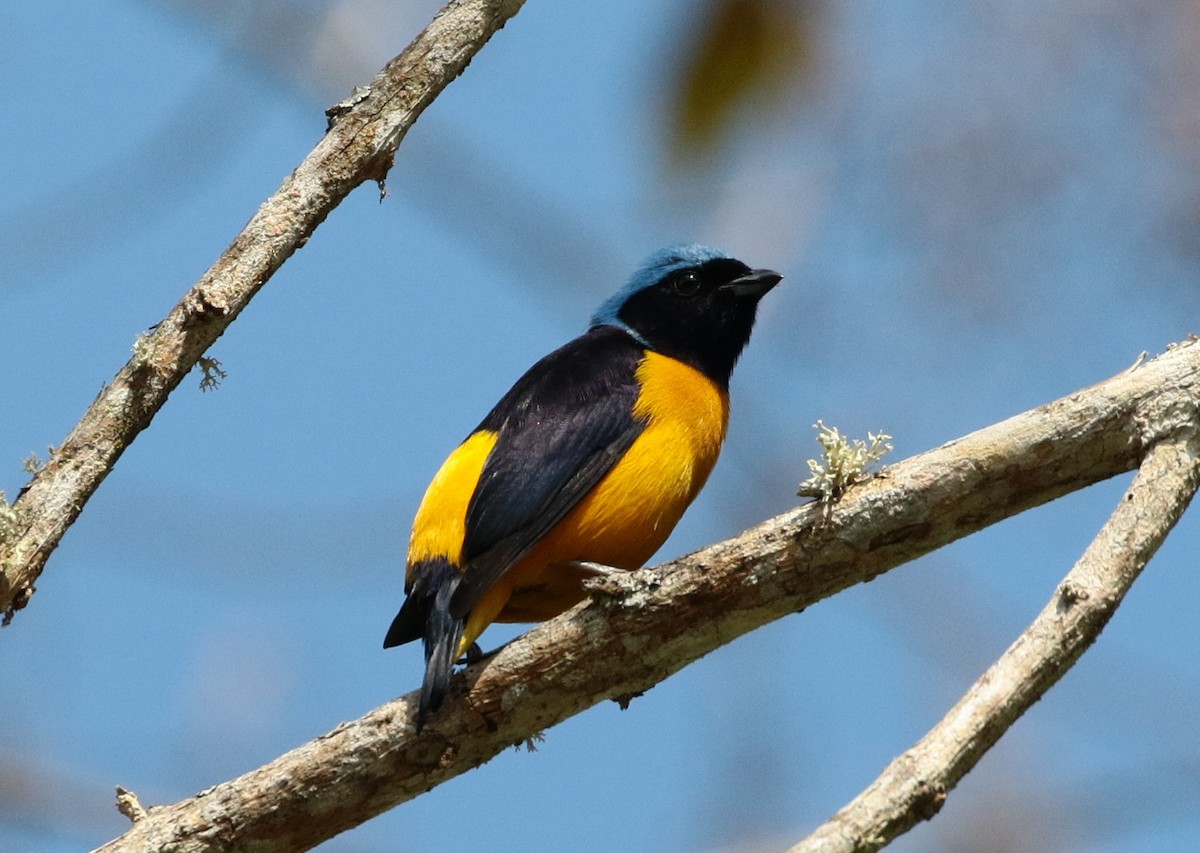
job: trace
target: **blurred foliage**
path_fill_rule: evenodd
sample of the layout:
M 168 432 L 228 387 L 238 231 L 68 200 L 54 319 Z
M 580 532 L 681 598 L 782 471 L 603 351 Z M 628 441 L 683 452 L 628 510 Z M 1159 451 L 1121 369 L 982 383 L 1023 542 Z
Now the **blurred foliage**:
M 670 98 L 675 110 L 669 125 L 671 152 L 677 161 L 694 163 L 716 152 L 731 134 L 739 119 L 754 114 L 765 115 L 813 71 L 816 3 L 811 0 L 707 0 L 696 8 L 697 29 L 693 38 L 687 40 L 678 59 Z

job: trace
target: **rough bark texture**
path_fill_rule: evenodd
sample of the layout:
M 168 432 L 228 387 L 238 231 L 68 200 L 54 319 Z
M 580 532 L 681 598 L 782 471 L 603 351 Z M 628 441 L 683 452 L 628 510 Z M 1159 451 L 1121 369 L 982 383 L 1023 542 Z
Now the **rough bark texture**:
M 464 68 L 489 37 L 520 9 L 524 0 L 457 0 L 448 4 L 407 49 L 380 72 L 363 98 L 339 114 L 327 135 L 263 205 L 217 261 L 158 325 L 137 343 L 134 356 L 101 393 L 44 466 L 23 489 L 16 503 L 12 530 L 0 543 L 0 606 L 6 624 L 28 602 L 49 555 L 126 448 L 166 402 L 166 398 L 277 269 L 349 193 L 361 183 L 385 178 L 398 144 L 421 112 Z
M 1030 626 L 981 677 L 945 717 L 919 743 L 894 760 L 868 788 L 802 842 L 791 849 L 791 853 L 867 853 L 878 850 L 920 821 L 930 819 L 939 811 L 950 791 L 1017 719 L 1069 670 L 1102 631 L 1136 578 L 1186 509 L 1200 481 L 1200 444 L 1196 425 L 1153 446 L 1137 476 L 1103 529 L 1056 590 L 1054 596 Z
M 665 565 L 594 582 L 592 600 L 539 627 L 455 679 L 445 705 L 418 737 L 413 730 L 415 694 L 397 699 L 251 772 L 174 805 L 154 809 L 103 851 L 302 850 L 419 794 L 605 699 L 627 700 L 705 654 L 747 632 L 1009 516 L 1140 465 L 1147 449 L 1198 424 L 1200 346 L 1187 344 L 1115 378 L 893 466 L 885 474 L 852 489 L 828 513 L 816 506 L 802 507 L 760 525 L 740 536 Z

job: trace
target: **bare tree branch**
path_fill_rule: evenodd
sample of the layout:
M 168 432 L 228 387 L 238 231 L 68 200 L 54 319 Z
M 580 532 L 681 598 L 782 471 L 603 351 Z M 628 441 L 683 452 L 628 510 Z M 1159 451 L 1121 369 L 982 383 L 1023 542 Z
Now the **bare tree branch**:
M 827 513 L 814 505 L 793 510 L 732 539 L 662 566 L 604 579 L 593 584 L 593 599 L 538 627 L 454 680 L 447 703 L 418 736 L 413 731 L 414 694 L 395 700 L 255 770 L 173 805 L 156 808 L 102 851 L 303 850 L 486 761 L 504 749 L 537 737 L 542 730 L 607 698 L 625 702 L 705 654 L 747 632 L 1009 516 L 1138 466 L 1147 448 L 1200 422 L 1200 345 L 1184 345 L 1112 379 L 900 463 L 872 481 L 853 488 Z
M 0 545 L 0 608 L 9 622 L 15 610 L 25 607 L 49 555 L 126 448 L 166 402 L 167 397 L 264 284 L 339 203 L 362 182 L 385 179 L 400 141 L 422 111 L 464 68 L 489 37 L 520 9 L 524 0 L 452 0 L 428 27 L 377 75 L 364 97 L 341 115 L 324 138 L 264 204 L 216 262 L 156 327 L 137 341 L 133 357 L 100 394 L 47 463 L 22 490 Z
M 866 853 L 876 851 L 920 821 L 932 818 L 940 809 L 949 792 L 1026 710 L 1063 676 L 1098 637 L 1131 586 L 1186 509 L 1200 482 L 1200 426 L 1194 423 L 1152 446 L 1131 486 L 1100 533 L 1057 588 L 1054 596 L 1033 622 L 920 742 L 891 762 L 876 781 L 790 852 L 795 853 Z

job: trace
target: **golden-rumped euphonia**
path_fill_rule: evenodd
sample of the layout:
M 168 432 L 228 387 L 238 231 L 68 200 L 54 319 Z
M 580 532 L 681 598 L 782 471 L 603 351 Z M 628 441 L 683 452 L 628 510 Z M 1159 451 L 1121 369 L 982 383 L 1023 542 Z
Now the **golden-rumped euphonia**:
M 687 244 L 658 251 L 596 312 L 586 332 L 538 361 L 510 389 L 470 435 L 447 458 L 429 486 L 416 513 L 408 553 L 404 603 L 387 632 L 384 648 L 423 638 L 426 664 L 417 719 L 418 729 L 443 702 L 454 665 L 491 622 L 540 622 L 560 613 L 584 598 L 581 580 L 610 569 L 631 570 L 642 566 L 666 539 L 705 482 L 718 457 L 728 424 L 728 385 L 735 362 L 749 340 L 760 298 L 782 279 L 775 271 L 751 268 L 715 249 Z

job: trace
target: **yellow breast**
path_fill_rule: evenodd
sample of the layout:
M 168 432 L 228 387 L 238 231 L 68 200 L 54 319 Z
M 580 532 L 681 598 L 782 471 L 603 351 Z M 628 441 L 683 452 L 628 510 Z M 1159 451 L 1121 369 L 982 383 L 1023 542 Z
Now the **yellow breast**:
M 629 569 L 640 567 L 661 546 L 708 477 L 718 457 L 728 423 L 728 394 L 691 366 L 649 351 L 636 372 L 641 388 L 632 414 L 647 424 L 621 460 L 608 473 L 514 570 L 514 587 L 538 583 L 540 573 L 557 562 L 583 560 Z

